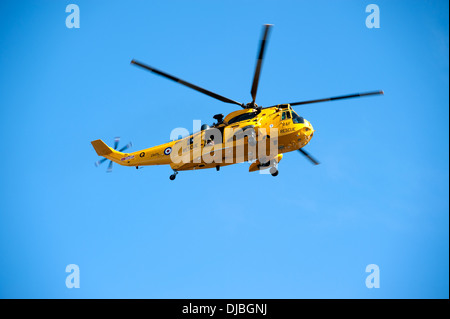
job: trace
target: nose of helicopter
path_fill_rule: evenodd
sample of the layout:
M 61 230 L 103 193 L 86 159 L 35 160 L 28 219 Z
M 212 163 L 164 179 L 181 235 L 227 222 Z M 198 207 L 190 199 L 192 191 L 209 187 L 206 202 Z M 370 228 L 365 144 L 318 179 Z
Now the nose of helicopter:
M 304 120 L 304 126 L 301 130 L 301 132 L 307 139 L 311 139 L 313 135 L 315 130 L 313 128 L 310 122 L 305 119 Z
M 313 136 L 315 131 L 312 126 L 310 122 L 305 119 L 304 118 L 303 127 L 299 130 L 298 135 L 298 145 L 300 148 L 308 144 Z

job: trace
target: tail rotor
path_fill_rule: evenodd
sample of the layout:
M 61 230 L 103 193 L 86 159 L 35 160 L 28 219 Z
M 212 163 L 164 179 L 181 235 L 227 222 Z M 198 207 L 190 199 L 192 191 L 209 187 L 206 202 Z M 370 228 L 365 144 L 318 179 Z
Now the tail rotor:
M 115 137 L 114 142 L 114 150 L 117 150 L 118 145 L 119 147 L 120 137 Z M 118 152 L 122 152 L 127 149 L 133 146 L 131 142 L 129 143 L 118 150 Z M 97 167 L 101 165 L 103 163 L 108 160 L 106 157 L 95 162 L 95 166 Z M 113 163 L 110 159 L 108 167 L 106 172 L 108 173 L 112 172 Z

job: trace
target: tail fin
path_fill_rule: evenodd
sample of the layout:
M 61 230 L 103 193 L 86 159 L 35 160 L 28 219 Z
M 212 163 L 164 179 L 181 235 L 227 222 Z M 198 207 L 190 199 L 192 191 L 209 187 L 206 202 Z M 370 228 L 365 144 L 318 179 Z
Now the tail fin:
M 91 142 L 91 143 L 99 156 L 104 156 L 112 153 L 114 151 L 109 147 L 100 139 L 96 140 Z

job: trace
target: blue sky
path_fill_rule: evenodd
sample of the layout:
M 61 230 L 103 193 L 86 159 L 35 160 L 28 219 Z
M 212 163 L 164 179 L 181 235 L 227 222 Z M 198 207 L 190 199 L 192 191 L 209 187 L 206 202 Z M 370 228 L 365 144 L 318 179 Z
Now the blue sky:
M 0 128 L 4 149 L 0 162 L 0 298 L 449 298 L 449 121 L 449 29 L 447 1 L 379 1 L 381 29 L 367 29 L 365 7 L 372 2 L 356 1 L 76 1 L 2 1 L 0 5 Z M 256 102 L 262 106 L 382 89 L 384 96 L 301 106 L 295 110 L 311 122 L 317 132 L 306 149 L 323 163 L 315 167 L 296 152 L 286 154 L 279 166 L 279 177 L 248 172 L 248 163 L 231 166 L 222 169 L 180 173 L 173 183 L 169 166 L 135 169 L 115 165 L 112 175 L 105 173 L 107 165 L 97 168 L 93 164 L 98 158 L 89 141 L 100 138 L 111 145 L 115 136 L 121 136 L 123 145 L 132 140 L 134 151 L 166 142 L 173 127 L 191 128 L 194 118 L 211 124 L 213 114 L 235 111 L 233 107 L 129 65 L 132 57 L 232 99 L 249 103 L 250 89 L 262 24 L 274 23 L 265 58 Z M 75 2 L 80 8 L 80 29 L 67 29 L 65 6 Z M 68 289 L 65 285 L 67 264 L 80 266 L 80 289 Z M 380 288 L 368 289 L 365 285 L 367 264 L 380 266 Z

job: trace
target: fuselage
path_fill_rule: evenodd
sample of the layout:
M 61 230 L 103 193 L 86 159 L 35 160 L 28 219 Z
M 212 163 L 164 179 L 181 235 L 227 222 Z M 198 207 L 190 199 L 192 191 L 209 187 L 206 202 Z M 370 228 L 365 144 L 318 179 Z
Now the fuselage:
M 183 138 L 149 148 L 130 153 L 120 153 L 111 148 L 111 153 L 103 156 L 121 165 L 127 166 L 170 165 L 175 171 L 211 168 L 255 160 L 263 163 L 276 157 L 277 162 L 282 159 L 282 154 L 300 149 L 309 143 L 314 134 L 314 130 L 310 122 L 296 114 L 289 104 L 285 104 L 267 108 L 238 110 L 230 113 L 220 123 L 216 123 L 212 126 Z M 183 159 L 179 163 L 175 155 Z M 216 155 L 211 161 L 211 154 Z M 243 151 L 242 155 L 238 151 Z M 265 151 L 261 147 L 265 147 Z

